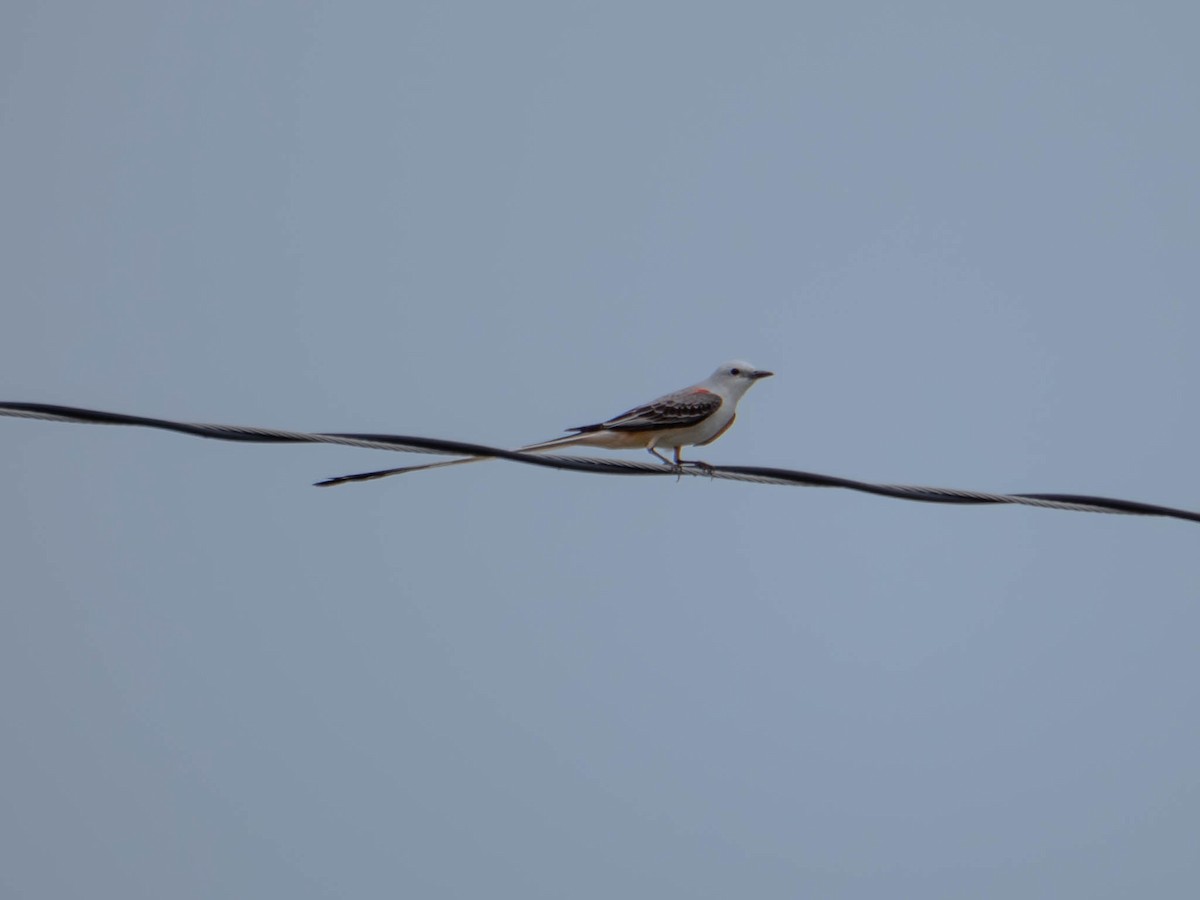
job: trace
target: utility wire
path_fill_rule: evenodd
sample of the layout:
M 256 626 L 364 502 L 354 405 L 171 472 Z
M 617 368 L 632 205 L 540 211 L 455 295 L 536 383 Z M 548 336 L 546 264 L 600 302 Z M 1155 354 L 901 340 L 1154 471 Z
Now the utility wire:
M 613 475 L 690 476 L 766 484 L 841 488 L 913 501 L 966 505 L 1014 504 L 1079 511 L 1168 517 L 1200 523 L 1200 513 L 1152 504 L 1096 496 L 1054 493 L 999 494 L 933 487 L 881 484 L 782 468 L 735 465 L 681 468 L 640 461 L 524 453 L 476 444 L 415 436 L 353 433 L 310 433 L 242 426 L 190 423 L 48 404 L 0 402 L 0 415 L 13 417 L 73 423 L 139 426 L 178 432 L 204 438 L 257 443 L 328 443 L 367 448 L 457 456 L 484 456 L 548 468 Z

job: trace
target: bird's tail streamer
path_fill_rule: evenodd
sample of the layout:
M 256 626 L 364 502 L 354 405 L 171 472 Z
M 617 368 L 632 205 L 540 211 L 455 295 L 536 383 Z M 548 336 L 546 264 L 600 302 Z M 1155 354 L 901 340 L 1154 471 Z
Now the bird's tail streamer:
M 191 423 L 48 404 L 15 402 L 0 404 L 0 416 L 73 423 L 137 426 L 166 430 L 205 438 L 254 443 L 321 443 L 389 450 L 457 456 L 493 458 L 548 468 L 597 474 L 672 477 L 687 476 L 765 484 L 840 488 L 913 501 L 966 505 L 1014 504 L 1076 511 L 1166 517 L 1200 523 L 1200 512 L 1107 497 L 1058 493 L 1000 494 L 934 487 L 870 483 L 839 477 L 773 467 L 726 465 L 682 468 L 641 461 L 536 454 L 502 449 L 477 444 L 414 436 L 358 433 L 311 433 L 243 426 Z M 381 477 L 381 473 L 365 473 Z

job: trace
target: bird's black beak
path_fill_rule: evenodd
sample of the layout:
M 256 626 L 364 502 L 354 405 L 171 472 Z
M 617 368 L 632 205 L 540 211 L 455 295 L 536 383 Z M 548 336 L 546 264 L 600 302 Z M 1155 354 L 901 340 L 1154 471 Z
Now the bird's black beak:
M 751 373 L 751 379 L 756 380 L 773 376 L 774 372 L 763 370 L 757 370 Z

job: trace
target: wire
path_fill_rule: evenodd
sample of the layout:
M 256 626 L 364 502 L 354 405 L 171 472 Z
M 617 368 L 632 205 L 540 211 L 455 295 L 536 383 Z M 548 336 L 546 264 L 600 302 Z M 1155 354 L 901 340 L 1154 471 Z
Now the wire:
M 404 435 L 346 433 L 310 433 L 242 426 L 190 423 L 40 403 L 0 403 L 0 415 L 13 417 L 73 423 L 119 425 L 149 427 L 212 439 L 261 443 L 323 443 L 388 450 L 459 456 L 483 456 L 554 469 L 612 475 L 689 476 L 765 484 L 840 488 L 912 501 L 966 505 L 1014 504 L 1076 511 L 1155 516 L 1200 522 L 1200 513 L 1152 504 L 1096 496 L 1054 493 L 999 494 L 933 487 L 879 484 L 782 468 L 735 465 L 679 468 L 641 461 L 523 453 L 471 443 Z

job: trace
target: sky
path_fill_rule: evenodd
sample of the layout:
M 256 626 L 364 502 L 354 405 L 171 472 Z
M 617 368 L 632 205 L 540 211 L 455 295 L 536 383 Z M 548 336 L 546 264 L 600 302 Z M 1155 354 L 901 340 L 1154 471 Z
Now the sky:
M 9 2 L 0 6 L 0 400 L 55 403 L 174 419 L 305 430 L 403 433 L 517 447 L 614 414 L 742 358 L 778 373 L 745 396 L 734 429 L 702 453 L 712 463 L 778 466 L 882 482 L 1003 491 L 1083 492 L 1200 510 L 1196 250 L 1200 232 L 1200 13 L 1192 3 L 221 2 Z M 239 445 L 147 430 L 0 419 L 0 791 L 0 893 L 23 898 L 397 897 L 1192 897 L 1200 880 L 1200 530 L 1189 522 L 1024 508 L 929 506 L 827 489 L 591 476 L 495 462 L 319 491 L 314 480 L 429 458 L 345 447 Z

